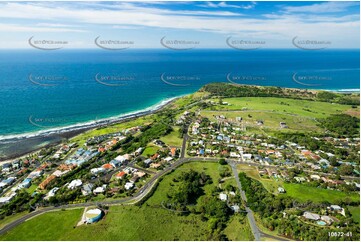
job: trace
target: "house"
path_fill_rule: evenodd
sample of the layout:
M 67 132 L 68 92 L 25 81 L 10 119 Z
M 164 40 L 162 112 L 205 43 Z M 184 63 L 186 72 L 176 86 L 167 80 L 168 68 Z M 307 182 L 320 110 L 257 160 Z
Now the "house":
M 164 160 L 164 161 L 169 162 L 173 160 L 173 158 L 171 157 L 166 157 Z
M 244 160 L 251 160 L 252 156 L 252 154 L 242 154 L 243 161 Z
M 315 221 L 320 220 L 320 216 L 317 214 L 309 212 L 305 211 L 307 212 L 304 212 L 303 217 L 307 218 L 305 219 L 313 220 Z
M 104 186 L 98 187 L 97 188 L 93 190 L 93 192 L 96 196 L 96 194 L 101 194 L 105 192 L 107 185 L 102 185 Z
M 162 165 L 159 163 L 152 163 L 150 166 L 150 168 L 155 168 L 156 169 L 160 167 Z
M 146 174 L 145 172 L 138 171 L 134 173 L 134 175 L 139 177 L 140 178 L 144 177 Z
M 177 149 L 178 148 L 173 147 L 172 149 L 171 147 L 170 153 L 171 151 L 171 156 L 174 157 L 175 157 Z
M 103 173 L 105 173 L 106 170 L 104 168 L 100 167 L 101 168 L 94 168 L 90 170 L 91 174 L 96 175 Z
M 113 169 L 113 166 L 111 164 L 107 163 L 108 164 L 105 164 L 101 167 L 104 168 L 105 170 L 109 170 Z
M 130 182 L 127 182 L 125 185 L 125 189 L 128 190 L 132 189 L 134 187 L 134 183 Z
M 288 128 L 287 124 L 284 122 L 280 122 L 280 128 Z
M 155 160 L 159 157 L 161 156 L 157 153 L 156 153 L 150 157 L 150 159 Z
M 12 167 L 15 169 L 19 169 L 21 167 L 20 162 L 20 160 L 15 160 L 14 162 L 13 160 Z
M 118 179 L 123 179 L 126 175 L 127 174 L 123 171 L 122 171 L 118 173 L 117 172 L 116 177 Z
M 280 187 L 278 187 L 278 192 L 281 193 L 285 193 L 286 192 L 284 188 Z
M 240 158 L 240 155 L 235 152 L 230 152 L 230 157 L 235 158 Z
M 130 167 L 126 167 L 123 171 L 127 174 L 131 174 L 137 171 L 137 169 Z
M 240 211 L 240 207 L 237 205 L 232 205 L 231 208 L 235 213 L 238 213 Z
M 319 175 L 310 175 L 310 178 L 313 180 L 320 180 L 321 179 Z
M 115 160 L 110 161 L 109 164 L 110 164 L 115 168 L 116 168 L 122 165 L 123 161 L 117 160 L 113 159 Z
M 0 197 L 0 206 L 8 203 L 16 196 L 16 193 L 12 193 L 8 196 L 4 197 Z
M 130 182 L 134 183 L 138 181 L 139 179 L 140 178 L 136 175 L 134 175 L 130 180 Z
M 139 148 L 135 151 L 135 155 L 140 155 L 142 153 L 143 149 L 141 146 L 140 148 Z
M 121 164 L 128 160 L 126 156 L 124 155 L 120 155 L 118 156 L 113 160 L 120 162 L 120 164 Z
M 50 190 L 47 194 L 45 198 L 46 200 L 50 198 L 51 197 L 55 196 L 55 193 L 60 189 L 58 187 L 54 187 L 54 188 Z
M 295 180 L 300 183 L 303 182 L 304 182 L 307 180 L 303 177 L 294 177 Z
M 144 163 L 148 168 L 152 162 L 153 162 L 153 160 L 149 158 L 149 159 L 144 160 Z
M 16 177 L 8 177 L 8 178 L 0 182 L 0 188 L 6 187 L 14 183 L 16 179 L 14 178 Z
M 57 170 L 56 170 L 51 174 L 57 177 L 61 177 L 62 176 L 68 172 L 70 171 L 68 170 L 63 171 Z
M 2 165 L 2 171 L 5 172 L 10 172 L 12 169 L 12 164 L 10 163 L 6 163 Z
M 72 181 L 68 184 L 67 188 L 72 190 L 82 185 L 82 181 L 80 179 L 76 179 Z
M 223 201 L 227 201 L 227 195 L 224 193 L 220 193 L 219 196 L 220 200 Z
M 153 141 L 154 144 L 158 146 L 162 146 L 161 147 L 166 144 L 162 141 L 158 139 L 157 139 Z
M 321 216 L 321 220 L 325 222 L 329 225 L 333 223 L 334 221 L 334 219 L 329 216 Z
M 94 185 L 90 183 L 87 183 L 83 185 L 82 190 L 83 191 L 81 191 L 84 196 L 87 196 L 91 194 L 92 192 L 92 188 L 93 190 Z
M 19 188 L 28 188 L 32 185 L 31 184 L 32 179 L 30 178 L 26 178 L 19 186 Z
M 45 190 L 49 183 L 55 179 L 56 179 L 56 176 L 55 175 L 51 175 L 43 181 L 39 186 L 40 189 Z

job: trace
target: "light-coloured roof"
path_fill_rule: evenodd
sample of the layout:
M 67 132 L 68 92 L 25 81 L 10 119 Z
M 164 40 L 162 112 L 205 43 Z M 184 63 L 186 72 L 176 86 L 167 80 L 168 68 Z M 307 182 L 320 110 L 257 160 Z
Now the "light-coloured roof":
M 101 214 L 102 211 L 99 209 L 90 209 L 92 210 L 88 210 L 85 215 L 85 216 L 87 219 L 91 219 L 95 217 L 96 217 Z

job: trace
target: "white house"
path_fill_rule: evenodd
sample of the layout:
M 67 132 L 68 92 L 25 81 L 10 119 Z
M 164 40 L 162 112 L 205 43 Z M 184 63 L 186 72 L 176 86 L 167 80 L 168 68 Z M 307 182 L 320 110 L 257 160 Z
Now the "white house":
M 82 185 L 82 181 L 80 179 L 76 179 L 72 181 L 68 184 L 67 188 L 70 189 L 74 189 Z
M 127 182 L 125 185 L 125 189 L 128 190 L 132 189 L 134 187 L 134 183 L 130 182 Z
M 220 200 L 225 201 L 227 201 L 227 195 L 223 193 L 220 193 L 219 196 Z

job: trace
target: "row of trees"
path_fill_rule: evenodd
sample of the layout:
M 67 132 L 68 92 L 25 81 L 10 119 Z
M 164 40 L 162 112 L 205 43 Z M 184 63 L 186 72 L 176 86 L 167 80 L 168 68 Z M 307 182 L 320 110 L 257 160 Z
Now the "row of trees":
M 325 102 L 329 102 L 342 104 L 346 104 L 350 105 L 359 106 L 359 95 L 343 94 L 335 93 L 324 91 L 318 92 L 316 95 L 312 92 L 302 90 L 294 89 L 288 89 L 277 87 L 262 87 L 258 86 L 242 85 L 235 85 L 227 83 L 211 83 L 204 86 L 201 90 L 210 93 L 214 96 L 227 97 L 277 97 L 299 99 L 305 99 Z
M 324 119 L 320 119 L 319 121 L 321 126 L 332 132 L 337 134 L 340 137 L 350 137 L 359 136 L 359 131 L 360 125 L 359 127 L 360 120 L 359 118 L 350 116 L 351 115 L 343 114 L 334 114 L 336 115 L 331 115 L 331 116 Z

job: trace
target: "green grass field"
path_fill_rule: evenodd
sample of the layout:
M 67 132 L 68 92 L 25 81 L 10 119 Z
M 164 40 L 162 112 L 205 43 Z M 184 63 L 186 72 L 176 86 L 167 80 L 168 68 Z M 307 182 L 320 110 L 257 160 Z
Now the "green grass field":
M 359 196 L 359 194 L 355 193 L 347 193 L 339 191 L 334 190 L 330 190 L 313 187 L 308 186 L 300 184 L 290 184 L 284 183 L 284 187 L 286 191 L 286 195 L 293 197 L 299 200 L 300 201 L 305 201 L 310 200 L 314 202 L 318 202 L 327 201 L 331 203 L 336 203 L 341 199 L 347 197 L 351 198 L 352 201 L 360 201 Z
M 77 209 L 75 210 L 59 211 L 46 213 L 33 218 L 23 223 L 15 228 L 4 235 L 0 236 L 0 240 L 67 240 L 70 238 L 66 235 L 73 230 L 76 230 L 73 228 L 80 220 L 83 209 Z
M 38 186 L 34 184 L 32 184 L 27 190 L 28 193 L 30 194 L 34 193 Z
M 350 212 L 352 215 L 353 220 L 356 222 L 360 223 L 360 206 L 349 206 L 347 207 Z
M 7 216 L 4 218 L 0 220 L 0 229 L 9 223 L 10 223 L 15 220 L 27 214 L 29 212 L 25 211 L 23 212 L 22 212 L 8 216 Z
M 180 147 L 182 144 L 182 140 L 179 136 L 179 131 L 178 133 L 179 127 L 173 127 L 174 130 L 170 133 L 167 135 L 160 138 L 160 140 L 161 140 L 167 144 L 167 145 L 171 146 L 175 146 Z
M 303 131 L 305 130 L 318 132 L 323 130 L 317 126 L 316 118 L 323 118 L 333 114 L 345 112 L 353 108 L 349 105 L 344 105 L 304 100 L 297 100 L 284 98 L 262 97 L 246 97 L 242 98 L 227 98 L 223 99 L 223 102 L 227 102 L 231 105 L 218 105 L 212 108 L 212 110 L 208 109 L 201 112 L 202 115 L 215 121 L 214 115 L 222 114 L 231 119 L 234 119 L 241 116 L 248 127 L 260 127 L 255 125 L 257 120 L 263 120 L 264 122 L 263 129 L 279 130 L 279 122 L 286 122 L 288 129 L 282 129 L 283 132 L 292 131 Z M 214 103 L 218 103 L 218 99 L 213 99 Z M 353 111 L 360 109 L 358 108 Z
M 249 110 L 265 110 L 284 113 L 290 113 L 295 114 L 306 117 L 310 116 L 317 118 L 322 118 L 331 114 L 343 112 L 352 108 L 350 105 L 333 104 L 331 103 L 314 101 L 304 100 L 300 100 L 284 98 L 264 97 L 245 97 L 243 98 L 227 98 L 223 99 L 223 102 L 227 102 L 231 105 L 218 105 L 217 107 L 222 110 L 241 110 L 242 108 L 246 108 Z
M 173 240 L 209 240 L 211 232 L 207 221 L 203 221 L 200 215 L 195 214 L 181 215 L 165 209 L 159 205 L 166 197 L 166 192 L 172 189 L 169 185 L 173 178 L 182 172 L 192 169 L 199 171 L 203 171 L 212 177 L 215 183 L 205 186 L 206 193 L 208 193 L 212 187 L 218 184 L 219 172 L 220 165 L 217 163 L 190 162 L 183 165 L 173 172 L 165 176 L 159 185 L 153 196 L 144 204 L 140 207 L 132 205 L 114 206 L 110 207 L 109 212 L 102 220 L 94 224 L 74 227 L 81 218 L 83 209 L 70 210 L 47 213 L 36 217 L 18 226 L 9 232 L 0 236 L 0 240 Z M 229 222 L 224 232 L 229 238 L 239 240 L 247 240 L 251 239 L 251 233 L 247 220 L 237 221 L 235 215 Z M 222 185 L 229 183 L 235 185 L 235 179 L 228 179 Z
M 230 220 L 230 221 L 227 226 L 224 230 L 224 233 L 230 241 L 243 241 L 245 240 L 250 241 L 254 240 L 254 238 L 248 223 L 248 221 L 246 217 L 242 217 L 238 215 L 234 215 Z
M 157 146 L 148 144 L 148 145 L 144 151 L 143 151 L 142 155 L 146 157 L 149 155 L 151 156 L 152 155 L 156 153 L 159 149 L 159 147 Z

